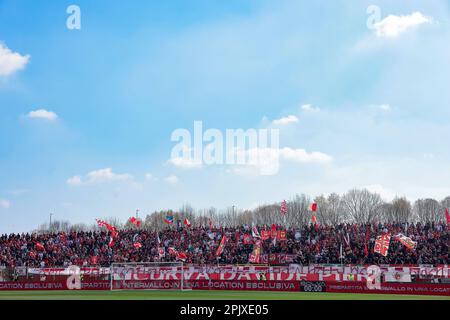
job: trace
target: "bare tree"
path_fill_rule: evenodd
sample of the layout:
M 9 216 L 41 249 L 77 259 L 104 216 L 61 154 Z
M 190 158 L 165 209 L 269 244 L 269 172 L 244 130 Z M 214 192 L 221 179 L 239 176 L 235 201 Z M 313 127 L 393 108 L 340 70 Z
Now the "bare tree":
M 405 198 L 396 198 L 390 203 L 384 203 L 381 207 L 380 211 L 383 216 L 383 221 L 388 222 L 401 222 L 399 223 L 409 222 L 412 218 L 412 212 L 411 203 Z
M 360 224 L 369 223 L 373 222 L 377 220 L 379 221 L 382 217 L 380 213 L 380 208 L 383 202 L 379 194 L 369 192 L 367 189 L 357 190 L 359 189 L 352 189 L 346 193 L 343 197 L 343 202 L 346 209 L 352 221 Z
M 433 222 L 437 222 L 443 220 L 444 216 L 442 213 L 442 209 L 440 203 L 433 199 L 418 199 L 414 204 L 414 209 L 413 209 L 416 220 L 424 223 Z
M 89 230 L 94 230 L 94 228 L 92 228 L 83 223 L 77 223 L 79 224 L 75 224 L 71 226 L 70 227 L 70 231 L 82 232 L 91 231 Z
M 346 222 L 349 218 L 344 206 L 342 199 L 339 195 L 335 193 L 331 193 L 328 197 L 327 199 L 328 203 L 328 209 L 326 223 L 328 223 L 332 225 L 337 225 L 343 222 Z
M 347 220 L 341 199 L 339 195 L 335 193 L 333 193 L 326 197 L 322 195 L 315 198 L 314 201 L 317 205 L 317 212 L 316 214 L 319 224 L 332 225 L 336 225 L 343 222 Z
M 450 196 L 448 196 L 442 200 L 441 203 L 442 208 L 445 210 L 445 208 L 448 208 L 450 211 Z
M 311 212 L 308 211 L 311 201 L 310 197 L 304 194 L 299 195 L 297 194 L 294 198 L 287 203 L 288 211 L 286 215 L 287 220 L 286 222 L 288 226 L 302 226 L 310 223 L 311 219 Z

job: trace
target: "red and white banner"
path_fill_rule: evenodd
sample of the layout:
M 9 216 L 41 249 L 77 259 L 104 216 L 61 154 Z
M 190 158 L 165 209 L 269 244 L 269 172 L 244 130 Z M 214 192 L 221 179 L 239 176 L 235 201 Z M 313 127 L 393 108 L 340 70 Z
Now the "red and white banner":
M 404 245 L 410 250 L 414 250 L 417 245 L 417 242 L 414 241 L 410 238 L 406 236 L 401 233 L 400 233 L 395 236 L 394 235 L 394 239 L 400 242 Z
M 305 280 L 301 281 L 291 280 L 286 281 L 272 280 L 263 281 L 259 280 L 212 280 L 198 279 L 200 280 L 185 281 L 182 288 L 190 288 L 194 290 L 237 290 L 260 291 L 285 291 L 298 292 L 302 291 L 315 292 L 353 293 L 378 294 L 431 295 L 450 296 L 450 284 L 382 283 L 380 289 L 370 289 L 365 281 L 353 282 L 326 282 L 314 280 Z M 53 290 L 69 290 L 67 286 L 67 281 L 38 281 L 16 282 L 0 282 L 0 291 Z M 151 289 L 181 289 L 181 281 L 177 280 L 133 280 L 129 281 L 114 281 L 113 285 L 115 289 L 130 289 L 134 290 Z M 110 290 L 111 281 L 105 280 L 99 280 L 97 281 L 82 281 L 81 286 L 81 290 Z
M 366 282 L 347 283 L 337 282 L 328 282 L 326 285 L 326 292 L 347 293 L 362 293 L 385 294 L 419 295 L 435 295 L 450 296 L 450 284 L 416 284 L 382 283 L 380 289 L 369 289 Z
M 387 256 L 390 244 L 390 239 L 391 235 L 392 234 L 388 233 L 386 234 L 385 234 L 378 236 L 375 242 L 375 245 L 374 252 L 378 253 L 384 256 Z
M 208 266 L 185 266 L 185 270 L 189 270 L 189 272 L 219 273 L 228 272 L 240 272 L 247 271 L 249 272 L 262 271 L 277 273 L 283 273 L 322 274 L 326 275 L 331 274 L 357 274 L 366 275 L 368 265 L 359 266 L 353 265 L 322 265 L 318 264 L 306 265 L 290 264 L 282 266 L 246 266 L 224 265 L 218 266 L 214 265 Z M 378 265 L 382 274 L 389 272 L 405 272 L 418 277 L 425 277 L 429 276 L 446 278 L 450 278 L 450 265 L 439 265 L 435 266 L 427 265 Z M 17 270 L 22 270 L 22 274 L 49 275 L 67 275 L 71 274 L 69 268 L 32 268 L 18 267 Z M 81 267 L 80 272 L 85 275 L 105 275 L 110 274 L 110 267 Z M 266 254 L 261 254 L 261 262 L 266 263 L 270 260 L 276 259 L 280 262 L 292 258 L 290 255 L 274 254 L 277 258 L 271 258 Z M 156 265 L 151 268 L 155 269 Z

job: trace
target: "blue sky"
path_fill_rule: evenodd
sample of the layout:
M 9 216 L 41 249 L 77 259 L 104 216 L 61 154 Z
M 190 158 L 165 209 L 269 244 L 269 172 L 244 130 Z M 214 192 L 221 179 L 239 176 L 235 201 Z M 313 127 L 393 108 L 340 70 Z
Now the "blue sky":
M 138 207 L 144 215 L 154 210 L 171 208 L 176 210 L 185 202 L 199 208 L 212 206 L 223 208 L 234 205 L 242 209 L 287 198 L 302 192 L 315 196 L 332 192 L 342 193 L 353 187 L 365 187 L 378 192 L 387 200 L 397 195 L 414 199 L 426 197 L 441 199 L 450 194 L 450 124 L 450 7 L 448 1 L 259 1 L 135 1 L 125 5 L 119 1 L 42 1 L 0 0 L 0 179 L 0 233 L 28 231 L 47 221 L 50 211 L 59 219 L 89 223 L 98 217 L 116 216 L 125 221 Z M 176 128 L 193 129 L 194 120 L 201 120 L 206 128 L 228 129 L 277 127 L 280 131 L 280 146 L 294 151 L 294 161 L 282 161 L 278 174 L 263 176 L 228 166 L 207 166 L 200 168 L 184 168 L 168 162 L 174 144 L 169 138 Z M 81 30 L 66 29 L 67 8 L 72 3 L 81 8 Z M 366 11 L 369 5 L 379 6 L 381 16 L 376 28 L 369 29 L 366 23 L 370 15 Z M 310 157 L 313 151 L 325 154 L 332 160 L 323 163 Z M 304 150 L 306 159 L 298 157 L 297 150 Z

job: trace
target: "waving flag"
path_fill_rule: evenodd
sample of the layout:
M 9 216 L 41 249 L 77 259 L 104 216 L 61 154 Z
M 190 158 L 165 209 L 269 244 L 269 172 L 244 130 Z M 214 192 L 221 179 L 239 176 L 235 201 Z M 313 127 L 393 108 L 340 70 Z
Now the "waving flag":
M 252 227 L 252 234 L 253 238 L 261 238 L 261 237 L 258 230 L 256 226 Z
M 133 245 L 136 249 L 140 249 L 142 246 L 142 244 L 138 242 L 134 243 Z
M 184 225 L 186 225 L 189 229 L 191 226 L 191 225 L 190 221 L 186 218 L 184 220 Z
M 96 221 L 99 227 L 106 227 L 109 232 L 110 230 L 111 235 L 114 237 L 116 237 L 118 235 L 118 231 L 117 231 L 116 227 L 113 226 L 102 220 L 98 219 L 96 219 Z
M 278 233 L 278 240 L 281 241 L 286 241 L 286 231 L 284 230 L 280 230 Z
M 378 253 L 384 256 L 387 256 L 390 244 L 390 239 L 391 235 L 392 234 L 388 233 L 386 234 L 385 234 L 378 236 L 375 242 L 375 245 L 374 252 Z
M 139 228 L 141 225 L 141 220 L 140 220 L 135 217 L 131 217 L 129 220 L 131 224 L 135 225 L 137 225 L 135 226 Z
M 413 250 L 417 246 L 417 242 L 414 241 L 410 238 L 406 236 L 401 233 L 400 233 L 395 236 L 394 237 L 395 240 L 397 240 L 407 247 L 409 250 Z
M 114 246 L 114 239 L 111 235 L 108 245 L 110 248 Z
M 45 248 L 43 244 L 39 242 L 38 241 L 35 245 L 36 250 L 45 251 Z
M 447 225 L 450 225 L 450 217 L 449 208 L 447 208 L 445 209 L 446 221 Z
M 308 210 L 312 212 L 316 212 L 318 207 L 317 203 L 311 203 L 308 208 Z
M 179 260 L 186 261 L 187 257 L 187 255 L 183 252 L 177 252 L 176 257 Z
M 262 230 L 261 233 L 261 238 L 262 240 L 266 240 L 270 238 L 271 234 L 272 233 L 268 230 Z
M 286 200 L 283 200 L 282 204 L 281 205 L 281 211 L 280 209 L 281 214 L 285 215 L 287 212 L 287 207 Z
M 174 221 L 174 218 L 172 213 L 168 213 L 164 219 L 164 222 L 167 224 L 172 225 Z
M 226 243 L 228 239 L 225 235 L 222 238 L 218 248 L 216 252 L 216 255 L 217 257 L 221 255 L 224 249 Z
M 367 228 L 366 229 L 365 239 L 364 246 L 364 256 L 367 257 L 369 252 L 368 251 L 368 242 L 370 234 L 369 231 L 371 229 Z
M 170 247 L 168 248 L 169 254 L 173 255 L 177 255 L 177 253 L 178 253 L 176 249 L 172 247 Z
M 248 262 L 251 263 L 260 263 L 261 249 L 261 244 L 259 240 L 254 244 L 254 247 L 252 253 L 250 254 Z
M 278 233 L 277 232 L 277 228 L 276 224 L 272 224 L 271 231 L 271 236 L 272 238 L 276 238 Z

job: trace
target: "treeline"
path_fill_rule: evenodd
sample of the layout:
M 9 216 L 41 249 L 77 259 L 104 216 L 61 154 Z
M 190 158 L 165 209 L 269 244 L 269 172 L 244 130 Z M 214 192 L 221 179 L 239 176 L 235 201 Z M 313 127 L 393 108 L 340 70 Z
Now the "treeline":
M 427 223 L 445 221 L 445 208 L 450 208 L 450 196 L 440 201 L 433 199 L 419 199 L 412 203 L 404 197 L 398 197 L 389 202 L 384 202 L 379 194 L 363 189 L 353 189 L 342 195 L 334 193 L 327 196 L 320 196 L 312 198 L 304 194 L 299 194 L 290 199 L 286 199 L 287 215 L 280 215 L 281 202 L 262 205 L 252 210 L 241 210 L 231 207 L 220 210 L 215 208 L 197 209 L 187 204 L 176 210 L 166 210 L 150 213 L 143 218 L 141 228 L 149 230 L 160 230 L 168 226 L 163 219 L 169 214 L 173 214 L 175 226 L 179 219 L 182 224 L 186 217 L 193 226 L 207 226 L 211 223 L 215 226 L 232 227 L 247 224 L 266 225 L 279 224 L 291 227 L 299 227 L 311 223 L 312 213 L 309 209 L 312 202 L 317 203 L 317 211 L 314 213 L 319 224 L 332 225 L 343 223 L 357 223 L 361 224 L 377 222 L 394 222 L 398 223 L 411 222 Z M 41 226 L 35 231 L 40 232 L 69 231 L 74 230 L 78 231 L 99 230 L 95 223 L 90 225 L 82 224 L 71 225 L 68 221 L 61 221 L 55 220 L 50 227 L 47 223 Z M 119 228 L 133 229 L 137 227 L 128 221 L 123 222 L 113 217 L 102 217 L 105 221 Z

